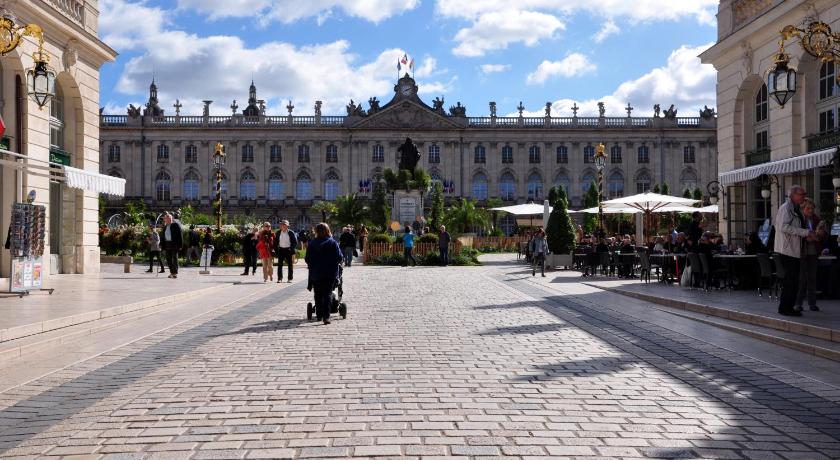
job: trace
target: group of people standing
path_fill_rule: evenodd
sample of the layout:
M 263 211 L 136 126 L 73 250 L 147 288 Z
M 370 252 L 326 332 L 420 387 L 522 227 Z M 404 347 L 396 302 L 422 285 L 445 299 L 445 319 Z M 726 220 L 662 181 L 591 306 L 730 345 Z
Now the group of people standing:
M 150 268 L 145 272 L 153 274 L 156 260 L 160 266 L 159 273 L 165 272 L 162 256 L 165 253 L 168 268 L 170 273 L 168 278 L 177 278 L 179 267 L 179 255 L 185 244 L 189 243 L 187 254 L 187 264 L 192 260 L 191 255 L 195 255 L 197 259 L 200 252 L 198 248 L 201 243 L 205 248 L 212 244 L 212 239 L 209 228 L 205 230 L 203 237 L 191 226 L 188 233 L 188 242 L 184 241 L 182 225 L 169 212 L 163 215 L 164 225 L 161 233 L 159 233 L 157 226 L 152 224 L 146 240 L 149 250 Z
M 276 234 L 272 229 L 271 222 L 264 222 L 261 227 L 245 232 L 241 241 L 243 250 L 244 266 L 243 276 L 248 275 L 249 267 L 253 276 L 256 272 L 258 260 L 262 262 L 262 269 L 264 282 L 274 281 L 274 256 L 278 260 L 277 277 L 277 283 L 283 283 L 283 266 L 287 265 L 287 282 L 292 283 L 294 275 L 294 258 L 298 245 L 298 237 L 294 231 L 290 230 L 288 220 L 282 220 Z

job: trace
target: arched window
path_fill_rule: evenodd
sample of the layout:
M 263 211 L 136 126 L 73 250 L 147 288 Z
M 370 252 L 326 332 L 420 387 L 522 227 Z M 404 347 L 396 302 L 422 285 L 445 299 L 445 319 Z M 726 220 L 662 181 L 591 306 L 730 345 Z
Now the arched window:
M 338 153 L 337 146 L 333 145 L 328 145 L 326 149 L 326 156 L 325 161 L 328 163 L 338 163 Z
M 581 176 L 581 180 L 580 184 L 581 188 L 582 196 L 585 196 L 589 189 L 593 184 L 595 180 L 595 176 L 593 172 L 588 171 Z
M 541 162 L 540 147 L 535 145 L 536 146 L 531 146 L 529 149 L 529 164 L 537 164 Z
M 695 157 L 695 153 L 696 151 L 694 146 L 690 145 L 684 147 L 684 163 L 695 163 L 696 158 Z
M 819 134 L 832 131 L 838 128 L 838 118 L 840 118 L 840 92 L 837 85 L 836 76 L 837 69 L 834 62 L 826 62 L 821 65 L 819 74 L 818 95 L 817 105 Z
M 619 198 L 624 196 L 624 177 L 620 171 L 614 171 L 608 178 L 609 199 Z
M 541 176 L 535 172 L 530 174 L 527 180 L 527 189 L 528 199 L 536 201 L 538 200 L 542 200 L 543 196 L 543 182 Z
M 618 164 L 622 163 L 622 147 L 616 145 L 611 148 L 610 153 L 610 163 L 614 164 Z
M 185 163 L 197 163 L 197 147 L 194 145 L 188 145 L 185 150 Z
M 373 146 L 372 157 L 371 161 L 375 163 L 380 163 L 384 162 L 384 149 L 382 145 L 378 144 Z
M 282 161 L 282 149 L 280 145 L 272 145 L 270 148 L 270 162 L 273 163 L 277 163 Z
M 298 145 L 298 163 L 310 163 L 310 149 L 308 145 Z
M 644 193 L 650 191 L 651 187 L 651 178 L 648 172 L 642 170 L 637 176 L 635 181 L 636 183 L 636 193 Z
M 332 201 L 336 199 L 340 191 L 340 181 L 338 175 L 333 171 L 329 171 L 325 177 L 324 188 L 324 199 L 328 201 Z
M 249 171 L 245 171 L 242 175 L 240 179 L 240 189 L 239 198 L 245 200 L 256 200 L 256 179 L 253 173 Z
M 482 164 L 486 163 L 486 151 L 484 146 L 479 145 L 475 147 L 474 152 L 474 163 L 478 164 Z
M 568 176 L 565 172 L 559 172 L 555 177 L 554 182 L 554 186 L 562 187 L 566 194 L 568 198 L 569 196 L 571 184 L 570 178 Z
M 512 164 L 513 162 L 513 151 L 512 147 L 511 147 L 507 145 L 503 146 L 501 151 L 502 157 L 502 163 L 505 164 Z
M 430 145 L 428 150 L 429 152 L 429 164 L 435 164 L 440 163 L 440 147 L 435 144 Z
M 186 200 L 195 200 L 199 199 L 200 185 L 200 179 L 195 171 L 190 170 L 185 174 L 183 184 L 183 198 Z
M 169 160 L 169 147 L 165 144 L 160 144 L 157 148 L 157 161 L 160 162 L 168 162 Z
M 475 200 L 484 200 L 488 199 L 488 183 L 487 176 L 482 173 L 478 173 L 473 176 L 472 183 L 472 198 Z
M 753 130 L 755 134 L 755 139 L 754 150 L 761 150 L 769 148 L 769 122 L 768 99 L 768 92 L 766 84 L 762 84 L 755 97 L 754 114 L 754 121 Z
M 250 163 L 254 162 L 254 149 L 252 144 L 247 144 L 242 146 L 242 163 Z
M 650 161 L 649 153 L 649 149 L 647 146 L 643 145 L 638 148 L 638 163 L 643 164 L 649 163 Z
M 564 164 L 568 163 L 568 150 L 566 146 L 561 145 L 556 148 L 556 163 L 560 164 Z
M 268 199 L 271 201 L 278 201 L 284 199 L 284 194 L 283 181 L 282 177 L 280 173 L 276 171 L 271 173 L 268 179 Z
M 595 150 L 593 146 L 589 145 L 584 147 L 583 153 L 584 159 L 584 163 L 588 163 L 589 164 L 594 163 L 594 158 Z
M 222 199 L 227 199 L 228 195 L 228 179 L 226 173 L 222 172 L 221 179 L 221 191 Z M 217 181 L 215 173 L 214 173 L 211 180 L 209 181 L 210 189 L 210 198 L 211 196 L 213 201 L 217 199 Z
M 109 148 L 108 161 L 110 163 L 117 163 L 121 161 L 121 150 L 119 145 L 115 144 L 111 144 Z
M 296 197 L 297 200 L 312 200 L 313 196 L 312 183 L 310 176 L 306 172 L 302 172 L 297 175 L 295 187 Z
M 515 179 L 513 175 L 509 172 L 505 172 L 500 178 L 499 185 L 500 199 L 507 201 L 511 201 L 515 199 L 516 191 Z
M 693 191 L 697 186 L 697 175 L 693 170 L 687 169 L 682 172 L 680 180 L 681 187 L 680 190 L 681 192 L 687 189 Z
M 156 201 L 169 201 L 171 198 L 171 178 L 169 174 L 164 171 L 160 171 L 157 175 L 155 180 Z

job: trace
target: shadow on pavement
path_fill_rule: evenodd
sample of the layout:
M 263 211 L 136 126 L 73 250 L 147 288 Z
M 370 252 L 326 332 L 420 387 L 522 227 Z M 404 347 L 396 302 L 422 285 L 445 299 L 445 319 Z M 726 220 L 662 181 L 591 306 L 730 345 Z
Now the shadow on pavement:
M 25 443 L 29 439 L 70 418 L 118 392 L 121 400 L 127 402 L 149 390 L 143 385 L 136 385 L 142 378 L 186 355 L 228 330 L 275 307 L 284 300 L 291 298 L 305 287 L 302 283 L 256 299 L 247 304 L 222 314 L 199 325 L 190 328 L 120 359 L 53 387 L 41 393 L 29 397 L 0 410 L 0 453 Z
M 235 335 L 248 334 L 256 334 L 275 331 L 292 329 L 310 323 L 305 319 L 281 319 L 283 320 L 278 320 L 255 324 L 255 325 L 235 331 L 209 336 L 212 338 Z
M 569 326 L 565 324 L 552 323 L 550 324 L 544 324 L 526 325 L 506 327 L 495 328 L 491 330 L 479 333 L 480 336 L 489 336 L 513 334 L 532 334 L 548 332 L 556 332 Z

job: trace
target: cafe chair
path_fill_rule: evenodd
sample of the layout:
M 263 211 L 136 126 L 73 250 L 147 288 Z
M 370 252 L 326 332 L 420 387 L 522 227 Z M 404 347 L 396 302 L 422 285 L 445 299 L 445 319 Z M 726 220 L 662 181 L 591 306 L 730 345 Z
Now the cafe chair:
M 646 283 L 650 283 L 651 268 L 651 264 L 649 254 L 645 251 L 640 251 L 639 254 L 640 271 L 639 272 L 640 276 L 640 280 L 644 280 Z
M 731 286 L 732 280 L 727 279 L 729 272 L 727 268 L 712 268 L 711 262 L 706 254 L 698 254 L 706 279 L 706 290 L 709 290 L 709 287 L 717 285 L 719 288 L 719 280 L 724 279 L 727 286 Z
M 785 277 L 785 270 L 783 265 L 779 254 L 775 253 L 772 256 L 772 258 L 774 263 L 775 271 L 773 291 L 774 291 L 776 300 L 780 298 L 780 293 Z
M 760 253 L 756 255 L 759 267 L 759 282 L 757 290 L 759 297 L 763 297 L 763 289 L 766 289 L 768 297 L 771 301 L 773 297 L 774 280 L 773 275 L 773 266 L 768 254 L 764 253 Z
M 688 253 L 688 259 L 691 270 L 691 285 L 690 290 L 701 285 L 698 281 L 699 279 L 702 283 L 702 287 L 705 291 L 707 287 L 707 276 L 704 265 L 697 253 Z

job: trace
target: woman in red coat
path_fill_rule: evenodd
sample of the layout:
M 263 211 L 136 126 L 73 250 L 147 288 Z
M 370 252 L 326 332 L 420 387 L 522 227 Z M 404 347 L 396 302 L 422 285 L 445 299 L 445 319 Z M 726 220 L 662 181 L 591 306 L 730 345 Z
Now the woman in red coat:
M 272 252 L 274 236 L 272 232 L 272 228 L 270 222 L 265 222 L 263 225 L 263 229 L 259 234 L 256 248 L 262 263 L 264 282 L 273 281 L 273 259 Z

